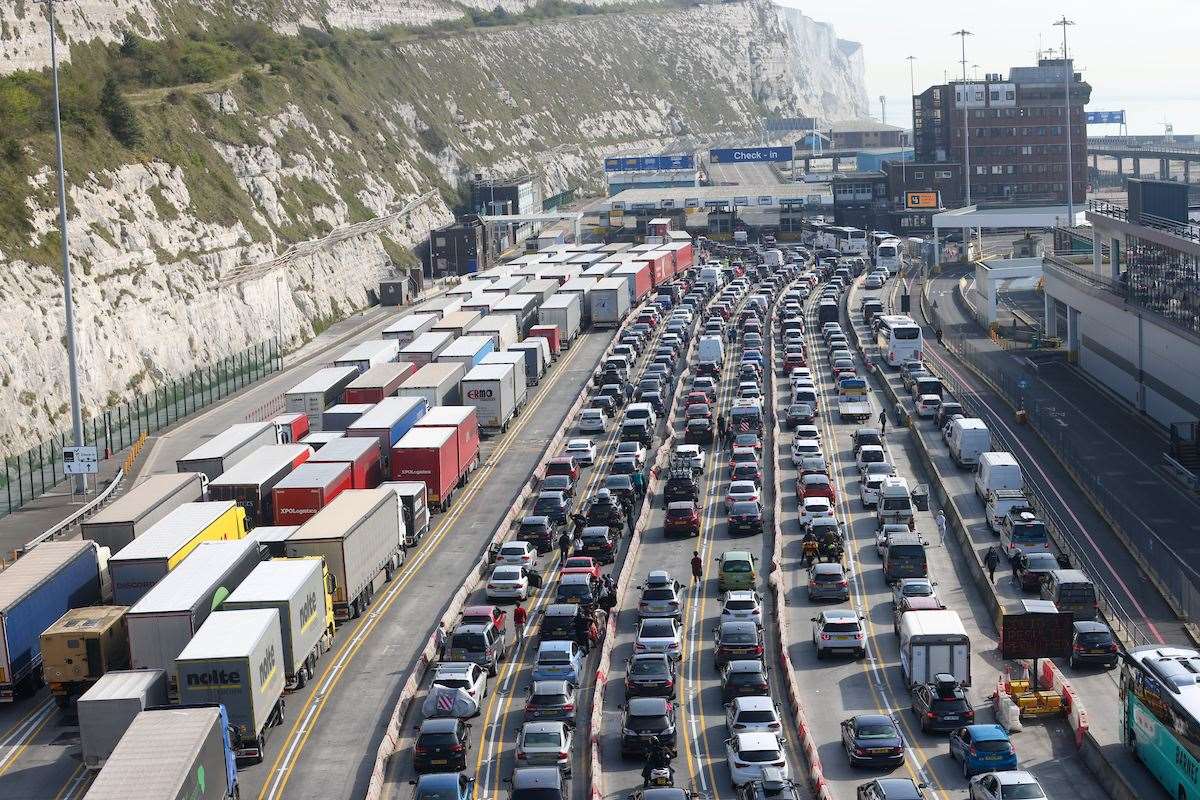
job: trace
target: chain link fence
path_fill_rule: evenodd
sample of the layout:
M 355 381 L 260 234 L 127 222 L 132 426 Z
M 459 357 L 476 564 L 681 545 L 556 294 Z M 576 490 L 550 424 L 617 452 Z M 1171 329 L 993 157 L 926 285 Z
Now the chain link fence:
M 942 329 L 944 345 L 987 381 L 991 388 L 1015 408 L 1024 410 L 1027 423 L 1039 434 L 1182 619 L 1193 620 L 1200 614 L 1200 571 L 1187 563 L 1161 536 L 1159 530 L 1190 531 L 1200 538 L 1200 525 L 1183 505 L 1157 502 L 1152 492 L 1131 491 L 1126 475 L 1117 480 L 1106 475 L 1108 464 L 1120 455 L 1105 443 L 1106 435 L 1094 422 L 1082 417 L 1038 373 L 1038 363 L 1004 351 L 1014 346 L 1003 340 L 997 344 L 978 341 L 979 330 L 969 323 L 943 323 L 939 309 L 931 308 L 934 325 Z M 1030 486 L 1040 509 L 1074 564 L 1091 574 L 1104 574 L 1082 554 L 1086 549 L 1078 546 L 1036 484 Z M 1147 639 L 1144 631 L 1129 622 L 1133 615 L 1124 613 L 1112 597 L 1104 597 L 1108 619 L 1129 628 L 1129 633 L 1141 643 Z M 972 415 L 980 416 L 970 396 L 944 375 L 947 387 Z M 1013 447 L 999 431 L 991 432 L 999 444 L 1012 451 Z M 1150 483 L 1164 481 L 1163 476 L 1153 472 L 1144 477 Z
M 277 339 L 271 339 L 178 378 L 172 379 L 146 393 L 137 394 L 130 400 L 105 410 L 84 420 L 84 444 L 95 446 L 101 459 L 109 458 L 130 446 L 143 435 L 150 435 L 280 369 L 280 357 Z M 62 449 L 73 444 L 71 433 L 64 432 L 17 455 L 5 457 L 3 471 L 0 475 L 0 517 L 14 511 L 64 480 Z

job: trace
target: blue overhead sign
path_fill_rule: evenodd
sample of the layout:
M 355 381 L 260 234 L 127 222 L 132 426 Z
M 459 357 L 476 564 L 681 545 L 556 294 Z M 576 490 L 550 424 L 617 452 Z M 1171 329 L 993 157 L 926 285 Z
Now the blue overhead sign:
M 1125 110 L 1113 111 L 1085 112 L 1086 124 L 1125 124 Z
M 604 164 L 605 171 L 652 171 L 675 170 L 695 170 L 695 155 L 689 154 L 674 155 L 614 157 L 606 158 Z
M 711 163 L 718 164 L 743 163 L 769 163 L 790 162 L 793 157 L 793 149 L 791 145 L 770 147 L 730 148 L 714 149 L 710 150 L 709 158 Z

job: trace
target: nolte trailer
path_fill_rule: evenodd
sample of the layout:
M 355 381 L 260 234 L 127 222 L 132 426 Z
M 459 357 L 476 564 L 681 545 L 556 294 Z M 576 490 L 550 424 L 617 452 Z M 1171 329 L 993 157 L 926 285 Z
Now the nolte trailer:
M 302 444 L 281 444 L 262 447 L 211 482 L 209 489 L 210 499 L 214 501 L 234 501 L 246 511 L 246 527 L 252 528 L 260 524 L 268 524 L 273 520 L 272 489 L 295 468 L 311 459 L 314 453 L 310 446 Z
M 288 558 L 323 556 L 335 581 L 334 606 L 336 618 L 340 621 L 356 618 L 369 606 L 381 578 L 388 581 L 403 562 L 404 526 L 396 493 L 389 489 L 379 488 L 371 490 L 352 490 L 344 492 L 332 503 L 303 525 L 286 542 L 285 551 Z
M 199 473 L 182 473 L 153 475 L 145 479 L 81 525 L 81 536 L 115 552 L 131 542 L 172 511 L 185 503 L 203 500 L 208 482 L 206 476 Z
M 286 689 L 290 691 L 303 687 L 315 674 L 315 665 L 319 657 L 330 649 L 334 633 L 334 616 L 327 568 L 320 558 L 279 558 L 259 564 L 223 604 L 222 610 L 265 608 L 274 610 L 279 614 L 282 639 L 282 665 L 285 671 Z
M 177 473 L 201 472 L 211 481 L 260 447 L 278 443 L 277 425 L 270 421 L 234 424 L 176 461 Z
M 449 427 L 434 427 L 430 428 L 415 428 L 403 437 L 393 448 L 391 456 L 391 472 L 394 481 L 424 481 L 427 487 L 429 503 L 437 509 L 444 512 L 450 507 L 454 491 L 462 483 L 466 473 L 466 467 L 458 462 L 457 430 Z
M 72 607 L 94 604 L 100 601 L 100 576 L 97 545 L 90 541 L 42 542 L 0 573 L 0 702 L 12 702 L 18 693 L 32 687 L 41 676 L 42 659 L 40 638 L 42 633 Z
M 201 707 L 152 709 L 139 713 L 130 725 L 85 795 L 83 800 L 236 800 L 239 795 L 236 761 L 231 742 L 229 716 L 221 704 Z
M 511 420 L 516 413 L 515 381 L 512 374 L 514 368 L 508 364 L 480 364 L 465 375 L 460 385 L 464 404 L 476 406 L 480 429 L 495 432 L 506 431 Z
M 233 743 L 237 763 L 257 764 L 262 762 L 269 729 L 282 724 L 284 679 L 282 638 L 278 610 L 258 608 L 215 612 L 207 619 L 175 661 L 181 705 L 221 704 L 226 710 L 234 733 Z
M 321 423 L 321 414 L 325 409 L 339 401 L 345 389 L 355 378 L 359 377 L 359 373 L 354 367 L 328 367 L 320 370 L 294 386 L 285 393 L 286 411 L 304 413 L 308 416 L 312 430 L 318 430 Z

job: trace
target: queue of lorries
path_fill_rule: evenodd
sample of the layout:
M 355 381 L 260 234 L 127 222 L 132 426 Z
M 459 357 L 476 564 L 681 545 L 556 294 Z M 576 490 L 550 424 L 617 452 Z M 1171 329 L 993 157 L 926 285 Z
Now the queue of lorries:
M 260 762 L 268 732 L 284 720 L 284 695 L 312 679 L 318 658 L 331 647 L 337 624 L 360 615 L 430 526 L 430 508 L 445 509 L 479 463 L 480 430 L 503 431 L 525 403 L 529 388 L 589 324 L 620 324 L 649 290 L 651 273 L 663 278 L 691 264 L 690 242 L 663 253 L 622 246 L 567 245 L 467 279 L 451 295 L 429 300 L 387 327 L 381 339 L 360 343 L 284 394 L 286 413 L 268 421 L 233 424 L 176 461 L 177 474 L 149 476 L 82 524 L 80 540 L 42 542 L 0 572 L 0 701 L 10 701 L 47 683 L 59 705 L 78 712 L 84 764 L 99 773 L 87 797 L 136 796 L 237 796 L 235 764 Z M 129 781 L 148 757 L 164 781 Z

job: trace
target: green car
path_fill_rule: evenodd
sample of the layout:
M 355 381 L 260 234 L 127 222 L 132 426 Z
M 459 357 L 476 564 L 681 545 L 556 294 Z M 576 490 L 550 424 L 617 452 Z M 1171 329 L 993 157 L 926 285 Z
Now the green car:
M 724 592 L 734 590 L 751 590 L 755 588 L 757 574 L 756 570 L 757 558 L 747 550 L 732 550 L 724 553 L 718 557 L 719 568 L 718 581 L 719 591 Z

